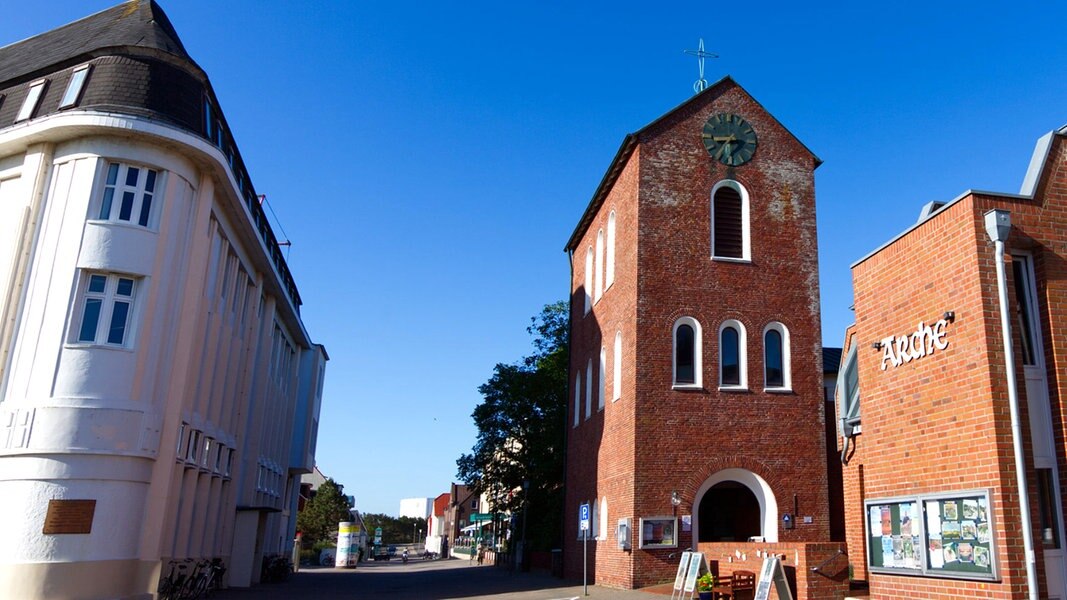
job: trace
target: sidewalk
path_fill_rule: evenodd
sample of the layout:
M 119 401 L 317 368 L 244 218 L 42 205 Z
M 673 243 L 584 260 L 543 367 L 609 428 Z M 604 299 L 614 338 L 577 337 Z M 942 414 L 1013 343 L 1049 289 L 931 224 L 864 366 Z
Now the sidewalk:
M 258 585 L 251 588 L 226 590 L 215 593 L 212 598 L 219 600 L 319 600 L 371 598 L 383 596 L 393 600 L 447 600 L 452 599 L 475 600 L 581 600 L 588 598 L 595 600 L 664 600 L 665 595 L 638 591 L 612 589 L 589 585 L 586 597 L 581 584 L 556 578 L 544 573 L 521 573 L 491 566 L 478 566 L 462 560 L 441 560 L 435 561 L 413 560 L 406 564 L 396 562 L 362 563 L 355 569 L 338 569 L 319 567 L 306 567 L 283 583 Z M 671 586 L 665 586 L 668 597 Z

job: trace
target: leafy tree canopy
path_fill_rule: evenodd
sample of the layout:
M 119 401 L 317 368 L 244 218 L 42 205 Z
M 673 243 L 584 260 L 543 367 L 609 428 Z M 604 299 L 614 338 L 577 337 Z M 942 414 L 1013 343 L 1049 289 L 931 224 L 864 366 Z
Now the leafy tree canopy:
M 382 527 L 382 545 L 387 546 L 391 545 L 412 543 L 417 540 L 425 540 L 427 520 L 410 517 L 402 517 L 398 518 L 382 514 L 363 514 L 362 517 L 369 539 L 373 542 L 375 531 L 378 527 Z
M 339 523 L 351 520 L 350 505 L 346 496 L 343 495 L 343 486 L 336 483 L 333 479 L 327 478 L 297 517 L 297 528 L 303 535 L 302 539 L 305 546 L 310 547 L 319 541 L 335 542 Z
M 487 493 L 491 511 L 522 515 L 525 501 L 529 521 L 527 531 L 536 548 L 544 549 L 558 543 L 563 494 L 565 412 L 567 401 L 569 308 L 565 301 L 547 305 L 538 316 L 532 318 L 528 331 L 533 337 L 534 353 L 515 364 L 497 364 L 491 378 L 478 388 L 484 401 L 476 407 L 472 415 L 479 434 L 471 453 L 462 455 L 457 461 L 459 478 L 477 491 Z M 529 487 L 523 494 L 524 483 Z

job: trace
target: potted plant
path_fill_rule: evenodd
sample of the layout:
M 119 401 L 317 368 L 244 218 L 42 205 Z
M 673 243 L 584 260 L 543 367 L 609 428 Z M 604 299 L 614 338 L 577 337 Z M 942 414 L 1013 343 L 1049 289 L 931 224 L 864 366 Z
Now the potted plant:
M 702 575 L 697 579 L 697 589 L 700 600 L 711 600 L 713 587 L 715 583 L 715 578 L 710 572 Z

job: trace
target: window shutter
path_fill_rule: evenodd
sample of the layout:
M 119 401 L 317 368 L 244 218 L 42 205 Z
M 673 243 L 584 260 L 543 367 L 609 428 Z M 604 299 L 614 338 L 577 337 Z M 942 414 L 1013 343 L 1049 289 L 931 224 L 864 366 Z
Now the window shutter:
M 716 193 L 714 199 L 714 256 L 732 258 L 743 258 L 742 247 L 742 200 L 740 194 L 731 187 L 722 187 Z

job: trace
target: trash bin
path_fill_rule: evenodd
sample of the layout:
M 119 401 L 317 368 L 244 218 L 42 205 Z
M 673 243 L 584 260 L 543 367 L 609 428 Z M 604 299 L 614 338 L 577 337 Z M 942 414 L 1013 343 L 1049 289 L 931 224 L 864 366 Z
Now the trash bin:
M 563 553 L 562 549 L 551 549 L 551 573 L 554 577 L 563 578 Z

